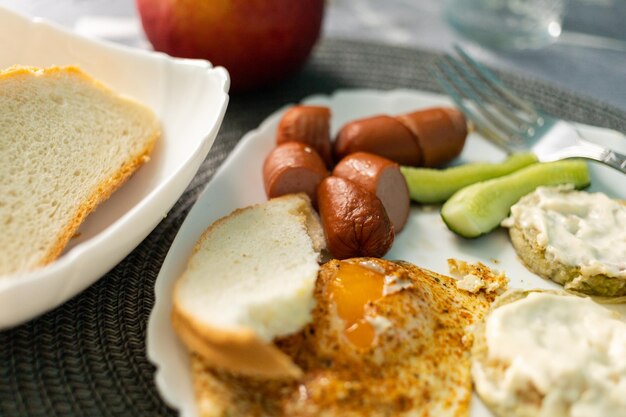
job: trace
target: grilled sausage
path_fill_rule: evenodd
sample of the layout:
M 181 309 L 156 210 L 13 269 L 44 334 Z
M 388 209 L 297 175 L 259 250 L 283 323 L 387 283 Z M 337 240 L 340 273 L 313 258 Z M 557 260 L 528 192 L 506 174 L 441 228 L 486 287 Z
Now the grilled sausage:
M 333 257 L 340 259 L 363 256 L 368 257 L 381 257 L 385 255 L 392 245 L 394 237 L 394 230 L 383 206 L 381 201 L 373 194 L 349 180 L 337 177 L 331 176 L 323 180 L 318 189 L 319 214 L 324 231 L 328 248 Z
M 316 151 L 309 146 L 299 142 L 286 142 L 274 148 L 266 157 L 263 167 L 263 176 L 265 189 L 268 199 L 291 193 L 304 192 L 310 197 L 315 206 L 317 199 L 317 187 L 324 178 L 328 176 L 328 172 L 324 163 Z
M 395 117 L 413 133 L 422 152 L 422 166 L 429 167 L 435 167 L 447 163 L 459 155 L 463 149 L 467 133 L 467 125 L 463 113 L 453 108 L 430 108 Z
M 435 167 L 447 163 L 460 154 L 463 148 L 467 134 L 467 125 L 463 114 L 454 108 L 437 107 L 418 111 L 394 117 L 383 115 L 356 120 L 343 126 L 338 135 L 334 146 L 335 158 L 340 159 L 351 153 L 362 151 L 379 155 L 403 165 Z
M 347 156 L 338 163 L 334 169 L 332 175 L 350 180 L 374 194 L 380 199 L 394 228 L 394 232 L 398 232 L 405 226 L 410 210 L 410 199 L 408 187 L 405 179 L 401 172 L 398 164 L 385 158 L 372 154 L 358 151 Z
M 384 157 L 403 165 L 420 166 L 422 159 L 422 154 L 413 134 L 404 124 L 392 117 L 384 115 L 380 115 L 350 122 L 342 127 L 337 136 L 334 147 L 335 157 L 339 160 L 352 153 L 360 151 L 371 153 Z
M 283 115 L 278 127 L 276 137 L 276 144 L 279 145 L 286 142 L 293 141 L 301 142 L 314 148 L 322 158 L 328 167 L 332 167 L 332 150 L 330 138 L 330 119 L 331 115 L 330 111 L 327 107 L 298 105 L 291 108 Z

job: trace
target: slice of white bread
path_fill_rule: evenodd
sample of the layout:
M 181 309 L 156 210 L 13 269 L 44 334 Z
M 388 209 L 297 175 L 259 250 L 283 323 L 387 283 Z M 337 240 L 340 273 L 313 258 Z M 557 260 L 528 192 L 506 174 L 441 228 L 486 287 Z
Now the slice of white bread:
M 291 194 L 238 210 L 212 224 L 202 235 L 196 244 L 185 271 L 177 280 L 174 288 L 172 320 L 174 328 L 186 346 L 206 359 L 210 364 L 237 373 L 270 377 L 299 376 L 301 371 L 290 359 L 272 343 L 273 338 L 297 332 L 312 319 L 311 312 L 315 305 L 314 288 L 319 268 L 320 255 L 325 246 L 324 234 L 317 215 L 306 194 Z
M 0 276 L 33 270 L 56 259 L 88 214 L 107 198 L 146 160 L 160 134 L 159 122 L 151 111 L 137 102 L 121 97 L 77 68 L 77 66 L 44 68 L 24 67 L 12 67 L 0 72 L 0 229 Z

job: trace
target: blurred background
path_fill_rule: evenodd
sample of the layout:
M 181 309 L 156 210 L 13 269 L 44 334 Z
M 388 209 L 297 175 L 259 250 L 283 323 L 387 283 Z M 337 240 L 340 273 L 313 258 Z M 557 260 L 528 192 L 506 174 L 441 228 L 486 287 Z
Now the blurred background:
M 456 2 L 437 0 L 327 0 L 321 35 L 321 39 L 338 38 L 441 51 L 450 50 L 455 42 L 465 47 L 476 57 L 494 67 L 545 80 L 563 88 L 585 95 L 626 110 L 626 0 L 562 0 L 564 7 L 561 31 L 552 43 L 538 48 L 522 49 L 511 47 L 495 48 L 491 45 L 474 42 L 469 34 L 456 31 L 445 14 L 445 8 Z M 68 27 L 88 36 L 98 37 L 140 48 L 151 48 L 142 28 L 134 0 L 0 0 L 1 5 L 29 16 L 40 16 Z M 457 4 L 477 2 L 475 0 L 456 0 Z

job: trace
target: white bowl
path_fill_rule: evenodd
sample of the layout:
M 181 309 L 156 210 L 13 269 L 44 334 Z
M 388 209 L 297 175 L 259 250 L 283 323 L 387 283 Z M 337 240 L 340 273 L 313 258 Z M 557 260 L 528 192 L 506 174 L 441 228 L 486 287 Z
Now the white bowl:
M 208 61 L 171 58 L 164 54 L 138 50 L 97 40 L 86 39 L 56 25 L 37 19 L 29 19 L 0 7 L 0 69 L 16 64 L 40 66 L 75 64 L 119 93 L 134 98 L 151 108 L 161 121 L 162 136 L 156 146 L 149 162 L 145 165 L 107 201 L 91 214 L 79 230 L 80 236 L 73 240 L 61 257 L 56 262 L 33 272 L 0 277 L 0 329 L 20 324 L 63 303 L 93 283 L 118 263 L 149 234 L 179 198 L 191 181 L 215 140 L 228 103 L 229 76 L 224 68 L 213 68 Z

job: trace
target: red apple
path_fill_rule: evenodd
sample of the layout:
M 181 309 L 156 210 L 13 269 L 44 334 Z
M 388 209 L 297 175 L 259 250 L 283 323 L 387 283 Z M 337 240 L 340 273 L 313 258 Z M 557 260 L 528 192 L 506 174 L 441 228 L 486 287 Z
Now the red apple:
M 299 70 L 309 55 L 319 36 L 325 0 L 136 0 L 145 33 L 155 49 L 173 56 L 206 59 L 217 65 L 223 66 L 231 73 L 231 91 L 248 90 L 277 82 Z

